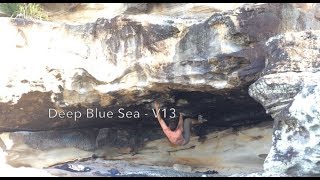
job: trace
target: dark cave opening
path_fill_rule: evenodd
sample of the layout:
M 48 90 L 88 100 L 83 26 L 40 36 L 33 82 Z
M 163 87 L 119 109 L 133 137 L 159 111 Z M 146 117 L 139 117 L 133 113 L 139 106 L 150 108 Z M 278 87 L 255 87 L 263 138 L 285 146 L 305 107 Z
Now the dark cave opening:
M 251 127 L 257 124 L 264 122 L 272 122 L 273 120 L 271 116 L 267 114 L 263 106 L 250 97 L 248 93 L 247 88 L 243 88 L 245 89 L 239 90 L 240 89 L 217 94 L 218 93 L 213 93 L 194 91 L 190 92 L 180 91 L 174 91 L 170 92 L 170 96 L 174 97 L 174 103 L 168 103 L 163 106 L 168 107 L 175 107 L 176 112 L 182 112 L 188 117 L 196 119 L 198 115 L 202 115 L 201 116 L 208 121 L 202 124 L 196 125 L 193 128 L 194 133 L 201 138 L 203 136 L 210 132 L 217 131 L 229 128 L 233 128 L 235 130 L 242 127 Z M 176 126 L 178 122 L 178 117 L 174 119 Z M 160 127 L 155 119 L 154 122 L 159 129 Z M 185 101 L 183 105 L 180 104 L 181 101 Z M 167 122 L 171 120 L 167 117 Z M 154 126 L 151 127 L 155 128 Z
M 56 128 L 46 129 L 47 122 L 42 122 L 40 127 L 44 129 L 36 130 L 29 128 L 40 124 L 28 124 L 24 130 L 17 130 L 8 132 L 8 137 L 19 144 L 26 145 L 26 149 L 22 152 L 29 152 L 35 149 L 41 150 L 44 155 L 50 154 L 52 148 L 58 152 L 66 150 L 67 152 L 69 147 L 78 149 L 81 152 L 86 151 L 85 157 L 76 154 L 68 155 L 68 158 L 86 158 L 97 157 L 106 160 L 115 159 L 124 156 L 126 161 L 135 162 L 135 160 L 145 156 L 143 163 L 166 165 L 172 166 L 167 160 L 155 159 L 148 152 L 160 153 L 164 147 L 168 153 L 180 153 L 177 151 L 184 151 L 182 147 L 172 147 L 165 137 L 157 120 L 152 113 L 153 104 L 155 100 L 159 101 L 162 108 L 170 109 L 175 108 L 176 113 L 183 112 L 185 117 L 196 118 L 200 115 L 208 122 L 192 127 L 192 131 L 190 148 L 186 151 L 192 153 L 194 148 L 204 148 L 196 151 L 193 161 L 199 161 L 198 165 L 214 167 L 215 157 L 228 156 L 234 152 L 235 160 L 231 158 L 223 162 L 222 166 L 230 166 L 234 167 L 238 166 L 237 157 L 241 163 L 249 157 L 253 159 L 249 163 L 257 165 L 262 168 L 263 159 L 259 156 L 267 154 L 270 147 L 267 145 L 271 143 L 271 126 L 264 126 L 260 129 L 259 124 L 263 122 L 268 122 L 272 123 L 272 118 L 266 114 L 264 108 L 252 98 L 248 94 L 247 88 L 229 91 L 207 93 L 209 92 L 172 90 L 159 92 L 157 91 L 151 91 L 141 96 L 135 94 L 132 96 L 137 98 L 135 102 L 144 102 L 142 103 L 131 103 L 121 106 L 115 103 L 107 107 L 101 107 L 97 105 L 93 105 L 90 107 L 68 107 L 63 110 L 81 110 L 84 114 L 86 108 L 96 108 L 100 111 L 111 111 L 115 112 L 120 108 L 124 108 L 128 111 L 140 111 L 141 114 L 148 113 L 148 116 L 142 116 L 138 118 L 95 118 L 89 119 L 83 118 L 76 121 L 68 119 L 64 121 L 68 123 Z M 39 161 L 34 160 L 23 162 L 20 158 L 16 158 L 15 146 L 9 153 L 8 158 L 8 163 L 17 167 L 24 166 L 34 166 L 34 163 Z M 44 98 L 41 93 L 32 93 L 29 98 L 25 98 L 13 108 L 18 108 L 25 103 L 31 104 L 36 98 L 32 97 Z M 197 166 L 197 163 L 189 162 L 189 159 L 182 160 L 175 156 L 170 156 L 176 159 L 171 162 L 193 165 Z M 208 165 L 206 161 L 201 160 L 203 152 L 213 157 Z M 44 166 L 65 162 L 63 158 L 56 158 L 54 163 L 45 161 Z M 172 118 L 164 118 L 167 122 L 171 120 L 177 123 L 178 117 Z M 221 146 L 221 149 L 213 150 L 209 147 L 215 147 L 218 142 Z M 119 102 L 128 96 L 119 96 Z M 40 121 L 47 116 L 44 115 L 39 117 Z M 240 154 L 246 149 L 246 155 Z M 244 133 L 247 138 L 241 138 Z M 59 119 L 55 122 L 60 122 L 64 120 Z M 217 136 L 221 131 L 222 135 L 218 137 Z M 48 122 L 53 122 L 56 120 L 52 119 Z M 250 150 L 253 148 L 258 148 L 258 150 Z M 48 104 L 45 108 L 52 107 Z M 232 128 L 232 132 L 227 130 Z M 8 141 L 4 137 L 3 141 Z M 46 96 L 50 97 L 49 93 Z
M 152 92 L 147 96 L 142 98 L 151 100 L 143 104 L 136 105 L 132 104 L 127 106 L 125 110 L 133 112 L 137 110 L 143 114 L 144 112 L 148 112 L 148 116 L 143 116 L 139 119 L 116 119 L 107 123 L 108 124 L 99 121 L 95 124 L 87 125 L 86 127 L 110 128 L 116 130 L 126 130 L 131 131 L 132 134 L 137 134 L 137 136 L 149 137 L 148 140 L 154 140 L 164 136 L 161 133 L 161 128 L 157 120 L 152 113 L 153 104 L 155 100 L 160 101 L 161 108 L 167 110 L 165 119 L 164 114 L 161 115 L 168 125 L 170 121 L 178 125 L 178 120 L 179 112 L 183 112 L 186 117 L 197 119 L 200 114 L 207 122 L 193 126 L 192 131 L 194 135 L 199 137 L 199 141 L 209 133 L 224 130 L 230 128 L 235 130 L 240 129 L 243 127 L 253 127 L 263 122 L 268 122 L 272 123 L 273 119 L 270 115 L 266 114 L 265 109 L 257 102 L 249 96 L 247 88 L 246 88 L 216 93 L 214 93 L 195 91 L 189 91 L 173 90 L 160 94 L 157 92 Z M 174 118 L 169 118 L 170 113 L 168 109 L 174 108 L 177 116 Z M 147 134 L 149 135 L 141 135 L 141 132 L 146 132 L 146 130 L 154 130 Z M 113 112 L 120 108 L 118 107 L 114 107 Z
M 115 103 L 109 107 L 102 107 L 96 106 L 98 112 L 105 112 L 110 111 L 114 112 L 114 118 L 104 118 L 81 119 L 71 127 L 66 129 L 79 128 L 106 128 L 136 130 L 142 130 L 147 128 L 154 129 L 160 129 L 159 124 L 154 114 L 153 108 L 154 101 L 159 101 L 161 105 L 161 110 L 166 109 L 165 113 L 161 112 L 163 119 L 168 123 L 172 121 L 177 124 L 178 122 L 179 113 L 181 112 L 185 115 L 183 116 L 197 119 L 199 114 L 208 121 L 196 126 L 195 129 L 200 132 L 204 129 L 213 130 L 229 128 L 237 128 L 261 123 L 267 121 L 273 121 L 272 117 L 268 115 L 262 105 L 249 96 L 248 91 L 248 87 L 245 88 L 221 92 L 208 92 L 192 91 L 172 90 L 160 93 L 151 91 L 146 95 L 140 97 L 135 101 L 140 101 L 145 100 L 145 102 L 140 104 L 132 103 L 125 106 L 120 106 Z M 121 114 L 116 112 L 121 108 L 123 108 L 122 113 L 131 112 L 131 118 L 118 118 Z M 174 108 L 176 117 L 172 118 L 170 117 L 170 108 Z M 139 112 L 139 118 L 133 118 L 135 112 Z M 86 108 L 78 107 L 77 110 L 82 109 L 83 115 Z M 119 97 L 119 99 L 124 97 L 120 95 L 113 95 Z

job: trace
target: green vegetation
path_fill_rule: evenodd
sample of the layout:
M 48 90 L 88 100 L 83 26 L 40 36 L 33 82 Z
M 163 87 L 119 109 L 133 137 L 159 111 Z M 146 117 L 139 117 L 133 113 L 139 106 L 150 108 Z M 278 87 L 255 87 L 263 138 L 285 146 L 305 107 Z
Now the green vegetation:
M 14 17 L 21 16 L 25 18 L 36 19 L 45 20 L 49 17 L 48 16 L 44 11 L 39 3 L 0 3 L 0 9 L 1 11 L 9 16 Z

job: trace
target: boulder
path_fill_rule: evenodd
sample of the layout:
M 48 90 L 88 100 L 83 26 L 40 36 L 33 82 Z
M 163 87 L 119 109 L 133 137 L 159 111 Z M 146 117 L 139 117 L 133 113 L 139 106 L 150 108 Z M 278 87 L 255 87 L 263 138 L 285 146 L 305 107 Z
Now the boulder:
M 241 4 L 229 6 L 212 4 L 165 4 L 141 3 L 108 5 L 104 4 L 70 3 L 72 4 L 43 4 L 45 11 L 51 11 L 50 22 L 17 18 L 0 17 L 0 47 L 1 51 L 0 84 L 0 132 L 9 131 L 0 134 L 1 160 L 16 166 L 46 167 L 56 163 L 94 156 L 109 158 L 117 158 L 140 163 L 168 165 L 183 164 L 194 167 L 198 165 L 221 170 L 243 165 L 246 160 L 252 171 L 259 170 L 271 142 L 271 128 L 258 129 L 257 124 L 264 121 L 274 120 L 271 149 L 265 160 L 264 167 L 266 174 L 306 175 L 319 173 L 318 120 L 319 86 L 319 5 L 314 3 L 275 3 Z M 195 118 L 200 115 L 209 121 L 192 129 L 198 139 L 194 135 L 187 147 L 181 149 L 170 145 L 164 136 L 154 115 L 153 104 L 155 100 L 160 102 L 164 119 L 176 122 L 178 113 L 182 112 L 187 117 Z M 247 135 L 233 133 L 238 127 L 256 125 Z M 218 133 L 212 133 L 213 127 L 223 135 L 217 138 Z M 66 153 L 60 159 L 54 158 L 61 153 Z M 62 13 L 53 11 L 62 8 Z M 220 131 L 228 128 L 233 131 Z
M 173 109 L 173 117 L 179 112 L 183 112 L 188 116 L 196 117 L 200 114 L 215 126 L 223 125 L 234 126 L 268 119 L 262 107 L 249 97 L 246 87 L 256 80 L 265 63 L 263 43 L 270 37 L 276 35 L 281 29 L 281 20 L 277 15 L 282 13 L 284 7 L 273 4 L 263 4 L 259 5 L 247 5 L 232 11 L 217 12 L 203 22 L 150 14 L 122 15 L 109 19 L 99 18 L 95 22 L 79 25 L 27 20 L 19 18 L 15 19 L 2 18 L 0 22 L 2 28 L 0 32 L 1 40 L 2 58 L 6 63 L 1 67 L 0 88 L 1 129 L 6 131 L 23 130 L 50 130 L 93 126 L 97 127 L 126 126 L 157 126 L 152 110 L 154 100 L 160 101 L 164 108 Z M 188 102 L 183 104 L 177 102 Z
M 296 175 L 302 175 L 315 174 L 319 173 L 319 161 L 318 156 L 320 148 L 319 145 L 319 104 L 320 58 L 319 54 L 320 50 L 320 30 L 287 33 L 273 37 L 267 43 L 267 51 L 266 66 L 262 73 L 262 77 L 250 86 L 249 94 L 265 107 L 267 112 L 272 116 L 274 120 L 273 141 L 271 150 L 264 164 L 264 170 L 275 173 L 286 173 Z

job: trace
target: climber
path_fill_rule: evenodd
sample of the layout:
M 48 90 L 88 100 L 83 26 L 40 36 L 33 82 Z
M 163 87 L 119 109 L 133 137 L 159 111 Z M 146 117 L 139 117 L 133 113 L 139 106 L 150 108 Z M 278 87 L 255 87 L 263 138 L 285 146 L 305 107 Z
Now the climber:
M 178 124 L 175 130 L 171 130 L 166 124 L 165 122 L 161 117 L 159 107 L 159 103 L 157 102 L 155 102 L 155 107 L 157 114 L 157 118 L 163 131 L 171 143 L 175 144 L 176 145 L 186 145 L 189 141 L 190 140 L 191 126 L 193 124 L 198 124 L 207 121 L 200 116 L 199 115 L 198 120 L 187 118 L 183 121 L 183 115 L 184 114 L 180 113 L 179 120 Z

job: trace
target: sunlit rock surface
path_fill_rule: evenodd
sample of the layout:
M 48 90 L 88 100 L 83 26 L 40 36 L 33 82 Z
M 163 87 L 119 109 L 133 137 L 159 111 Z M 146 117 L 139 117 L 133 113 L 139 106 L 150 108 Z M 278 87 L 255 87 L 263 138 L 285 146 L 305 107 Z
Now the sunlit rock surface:
M 49 20 L 63 22 L 74 24 L 82 24 L 90 22 L 95 22 L 97 19 L 102 17 L 107 18 L 112 18 L 118 15 L 123 14 L 150 14 L 157 15 L 170 16 L 175 18 L 192 19 L 196 19 L 199 21 L 203 21 L 211 16 L 213 13 L 218 12 L 235 9 L 243 5 L 245 3 L 41 3 L 45 11 L 49 13 Z
M 1 55 L 0 88 L 0 131 L 7 131 L 0 135 L 1 165 L 18 167 L 27 166 L 41 168 L 65 162 L 94 157 L 101 159 L 121 159 L 135 163 L 154 164 L 174 169 L 174 164 L 186 165 L 188 171 L 217 170 L 225 175 L 259 172 L 251 176 L 295 175 L 318 174 L 318 101 L 319 31 L 320 25 L 319 5 L 315 3 L 259 4 L 168 4 L 142 3 L 126 4 L 72 3 L 62 4 L 44 4 L 45 10 L 51 13 L 49 22 L 22 19 L 0 18 L 0 40 Z M 174 108 L 176 113 L 182 112 L 189 117 L 203 116 L 209 122 L 193 128 L 194 134 L 188 146 L 182 148 L 171 146 L 160 129 L 152 111 L 152 103 L 157 99 L 164 109 Z M 260 128 L 256 123 L 271 120 L 275 120 L 271 142 L 271 126 Z M 99 117 L 99 112 L 113 111 L 113 118 Z M 65 113 L 62 117 L 49 117 L 50 112 Z M 119 117 L 121 107 L 123 112 L 132 111 L 125 117 Z M 238 131 L 239 126 L 246 126 L 250 129 Z M 98 113 L 92 116 L 87 109 Z M 176 176 L 190 176 L 184 172 Z M 262 174 L 262 164 L 267 155 Z M 173 170 L 165 175 L 173 175 Z
M 281 14 L 284 7 L 273 4 L 264 4 L 260 5 L 247 5 L 234 10 L 215 13 L 204 21 L 188 20 L 168 16 L 152 15 L 123 15 L 110 19 L 99 18 L 95 22 L 82 25 L 73 25 L 18 19 L 3 18 L 0 22 L 2 27 L 1 32 L 1 47 L 4 51 L 5 62 L 0 76 L 1 84 L 0 108 L 4 115 L 0 119 L 2 130 L 41 130 L 95 126 L 109 126 L 113 123 L 120 126 L 129 122 L 138 122 L 142 119 L 138 124 L 155 126 L 157 122 L 149 123 L 151 118 L 155 118 L 152 114 L 152 103 L 156 98 L 165 105 L 177 108 L 177 112 L 183 112 L 190 116 L 202 115 L 212 123 L 215 123 L 215 119 L 224 118 L 225 114 L 237 117 L 236 125 L 245 120 L 238 113 L 244 113 L 244 117 L 254 117 L 254 114 L 264 114 L 264 110 L 252 99 L 247 95 L 247 86 L 256 80 L 264 65 L 264 52 L 263 44 L 268 38 L 277 34 L 281 29 L 281 19 L 276 16 Z M 121 107 L 126 108 L 122 111 L 139 111 L 141 115 L 137 118 L 106 119 L 97 117 L 88 118 L 86 108 L 98 108 L 98 110 L 112 110 L 115 114 Z M 179 105 L 176 94 L 193 91 L 209 93 L 198 100 Z M 218 103 L 220 98 L 239 101 L 224 110 L 207 105 Z M 50 107 L 59 112 L 72 111 L 69 117 L 48 119 Z M 253 118 L 258 121 L 269 118 L 263 115 Z M 80 111 L 83 116 L 75 119 L 75 111 Z M 198 104 L 196 110 L 191 108 Z
M 273 144 L 269 154 L 265 162 L 264 167 L 266 171 L 280 173 L 286 173 L 296 175 L 310 175 L 319 173 L 319 157 L 320 153 L 319 140 L 319 84 L 320 78 L 319 69 L 320 31 L 303 31 L 305 32 L 288 33 L 271 38 L 267 43 L 267 53 L 268 51 L 266 66 L 262 73 L 263 76 L 252 85 L 249 91 L 251 96 L 261 103 L 266 109 L 267 113 L 271 114 L 275 121 L 273 136 Z
M 96 158 L 114 160 L 123 160 L 131 163 L 167 167 L 180 172 L 194 173 L 197 171 L 204 172 L 208 170 L 213 170 L 218 171 L 220 175 L 226 176 L 235 173 L 245 173 L 262 171 L 264 159 L 271 146 L 272 122 L 269 122 L 249 127 L 237 129 L 231 128 L 218 132 L 212 131 L 204 138 L 193 135 L 188 145 L 181 147 L 170 144 L 167 139 L 163 137 L 161 129 L 151 129 L 143 133 L 135 131 L 104 129 L 67 130 L 61 131 L 23 132 L 18 132 L 4 133 L 0 134 L 0 139 L 3 143 L 2 150 L 6 151 L 2 158 L 8 165 L 18 168 L 22 167 L 45 168 L 71 161 Z M 94 166 L 88 162 L 87 166 Z

